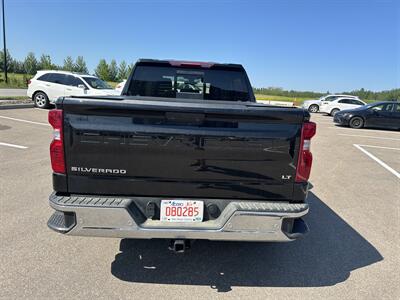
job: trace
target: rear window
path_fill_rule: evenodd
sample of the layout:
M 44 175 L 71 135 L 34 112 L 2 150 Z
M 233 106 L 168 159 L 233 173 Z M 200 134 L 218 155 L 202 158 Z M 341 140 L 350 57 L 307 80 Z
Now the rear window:
M 247 78 L 244 72 L 239 70 L 201 69 L 192 69 L 175 67 L 151 66 L 137 66 L 129 87 L 127 91 L 127 95 L 136 96 L 180 98 L 215 100 L 238 101 L 250 101 L 249 91 L 247 82 Z
M 51 73 L 47 73 L 37 78 L 37 80 L 44 81 L 48 81 L 46 82 L 50 81 Z
M 55 73 L 48 73 L 41 76 L 36 80 L 39 80 L 54 83 L 66 85 L 67 83 L 67 76 L 63 74 Z
M 342 99 L 344 100 L 339 100 L 339 103 L 348 104 L 353 104 L 351 99 Z

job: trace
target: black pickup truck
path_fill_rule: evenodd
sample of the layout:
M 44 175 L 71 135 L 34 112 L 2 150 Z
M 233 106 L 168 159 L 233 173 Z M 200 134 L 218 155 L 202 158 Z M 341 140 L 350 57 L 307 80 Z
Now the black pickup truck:
M 136 64 L 120 96 L 108 97 L 65 97 L 57 100 L 55 109 L 49 112 L 49 121 L 54 129 L 54 138 L 50 147 L 54 191 L 50 196 L 50 204 L 55 210 L 47 225 L 55 231 L 70 235 L 130 238 L 171 238 L 175 250 L 183 250 L 188 239 L 200 239 L 244 241 L 292 241 L 302 236 L 309 230 L 302 219 L 309 209 L 305 202 L 312 159 L 309 142 L 316 132 L 315 123 L 309 121 L 310 115 L 304 109 L 270 106 L 256 103 L 249 80 L 243 66 L 234 64 L 170 61 L 141 59 Z

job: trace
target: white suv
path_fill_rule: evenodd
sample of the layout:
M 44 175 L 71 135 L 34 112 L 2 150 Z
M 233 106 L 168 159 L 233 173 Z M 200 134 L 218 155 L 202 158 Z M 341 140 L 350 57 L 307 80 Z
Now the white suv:
M 34 102 L 36 107 L 45 108 L 56 101 L 58 97 L 65 96 L 99 95 L 118 95 L 120 94 L 116 91 L 105 82 L 94 76 L 64 71 L 46 71 L 38 71 L 36 75 L 29 81 L 27 94 Z
M 313 100 L 305 100 L 303 103 L 302 108 L 306 109 L 310 112 L 315 113 L 319 111 L 320 111 L 320 107 L 322 102 L 325 101 L 332 101 L 342 97 L 345 97 L 355 99 L 360 99 L 356 96 L 340 94 L 329 94 L 331 95 L 326 95 L 321 97 L 321 98 Z
M 342 97 L 331 101 L 324 101 L 321 103 L 320 110 L 321 112 L 326 113 L 333 116 L 338 112 L 342 110 L 347 110 L 357 108 L 361 106 L 366 105 L 366 103 L 358 99 L 350 98 L 346 97 Z

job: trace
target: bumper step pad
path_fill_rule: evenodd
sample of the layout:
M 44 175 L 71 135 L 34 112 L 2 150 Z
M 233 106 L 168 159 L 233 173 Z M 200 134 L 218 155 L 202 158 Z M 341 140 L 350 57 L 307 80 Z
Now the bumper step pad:
M 74 213 L 58 211 L 55 211 L 50 218 L 47 223 L 48 227 L 56 231 L 61 233 L 65 233 L 69 231 L 74 227 L 76 223 L 75 219 L 75 215 Z

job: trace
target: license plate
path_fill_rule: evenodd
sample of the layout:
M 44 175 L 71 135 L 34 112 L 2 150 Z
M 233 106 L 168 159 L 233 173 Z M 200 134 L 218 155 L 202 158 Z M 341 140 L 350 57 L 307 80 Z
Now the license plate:
M 203 201 L 193 200 L 162 200 L 161 203 L 160 220 L 166 222 L 202 222 L 203 218 Z

